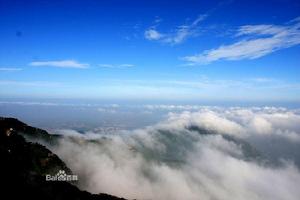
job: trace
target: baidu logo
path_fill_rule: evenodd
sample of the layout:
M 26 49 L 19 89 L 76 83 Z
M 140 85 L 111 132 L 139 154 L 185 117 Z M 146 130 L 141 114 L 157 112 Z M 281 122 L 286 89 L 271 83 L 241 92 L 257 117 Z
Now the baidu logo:
M 78 176 L 76 175 L 67 175 L 65 171 L 63 170 L 58 170 L 60 171 L 56 174 L 52 176 L 52 175 L 47 174 L 46 177 L 46 181 L 78 181 Z

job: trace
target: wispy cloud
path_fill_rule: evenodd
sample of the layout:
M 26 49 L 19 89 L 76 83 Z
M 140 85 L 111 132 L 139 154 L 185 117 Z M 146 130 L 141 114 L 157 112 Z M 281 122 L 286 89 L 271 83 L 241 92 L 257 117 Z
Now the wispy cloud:
M 202 21 L 208 16 L 206 15 L 200 15 L 192 22 L 193 23 L 181 25 L 176 27 L 176 29 L 167 33 L 162 33 L 157 30 L 157 26 L 160 21 L 157 22 L 157 20 L 155 21 L 155 25 L 147 29 L 144 33 L 145 38 L 148 40 L 154 40 L 173 45 L 179 44 L 186 40 L 186 39 L 195 35 L 196 35 L 199 24 Z
M 24 70 L 22 68 L 8 67 L 0 67 L 0 71 L 19 71 Z
M 57 87 L 62 86 L 61 83 L 57 82 L 40 81 L 23 81 L 7 80 L 0 80 L 0 87 L 1 85 L 6 86 L 20 86 L 37 87 Z
M 75 68 L 84 69 L 89 67 L 89 64 L 85 63 L 81 63 L 74 60 L 57 60 L 55 61 L 37 61 L 29 63 L 29 65 L 34 66 L 47 66 L 51 67 L 68 68 Z
M 189 65 L 210 64 L 209 63 L 220 60 L 233 60 L 252 59 L 256 59 L 282 49 L 291 47 L 300 44 L 300 18 L 296 18 L 289 23 L 285 25 L 247 25 L 239 27 L 235 36 L 236 37 L 243 37 L 236 42 L 232 44 L 226 45 L 222 45 L 215 49 L 207 50 L 199 54 L 192 56 L 187 56 L 182 59 L 187 61 Z
M 160 33 L 156 30 L 154 30 L 156 29 L 152 27 L 148 29 L 144 32 L 146 33 L 144 34 L 146 39 L 151 40 L 159 40 L 165 36 L 161 33 Z
M 120 69 L 131 68 L 135 66 L 136 65 L 130 64 L 100 64 L 97 66 L 104 68 L 109 68 Z

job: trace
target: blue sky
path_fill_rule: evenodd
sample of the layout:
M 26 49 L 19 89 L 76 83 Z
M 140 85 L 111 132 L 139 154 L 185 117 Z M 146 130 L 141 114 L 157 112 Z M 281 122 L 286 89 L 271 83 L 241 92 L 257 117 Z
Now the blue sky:
M 296 0 L 245 1 L 133 1 L 118 0 L 88 1 L 22 1 L 0 0 L 0 98 L 62 98 L 140 100 L 156 100 L 255 101 L 300 102 L 300 96 L 300 44 L 300 2 Z

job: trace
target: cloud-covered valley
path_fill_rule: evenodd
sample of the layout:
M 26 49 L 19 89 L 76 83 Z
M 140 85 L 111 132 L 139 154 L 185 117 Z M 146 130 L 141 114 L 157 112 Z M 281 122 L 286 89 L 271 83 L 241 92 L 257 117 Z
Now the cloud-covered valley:
M 74 172 L 79 175 L 79 184 L 80 188 L 96 193 L 104 192 L 132 199 L 249 199 L 298 199 L 300 195 L 298 187 L 300 183 L 300 175 L 298 161 L 300 155 L 295 151 L 299 150 L 300 137 L 299 133 L 300 127 L 300 118 L 299 111 L 282 108 L 265 107 L 243 108 L 200 107 L 195 110 L 183 111 L 172 111 L 167 114 L 164 120 L 154 125 L 139 129 L 131 130 L 115 130 L 115 132 L 103 133 L 88 131 L 83 134 L 73 130 L 59 130 L 55 132 L 65 136 L 60 140 L 59 144 L 50 148 L 61 157 Z M 281 149 L 282 143 L 287 149 L 282 151 L 288 154 L 293 151 L 293 156 L 287 156 L 283 153 L 275 155 L 267 152 L 276 152 L 276 149 Z M 260 148 L 261 146 L 266 147 L 270 142 L 274 145 L 269 148 Z

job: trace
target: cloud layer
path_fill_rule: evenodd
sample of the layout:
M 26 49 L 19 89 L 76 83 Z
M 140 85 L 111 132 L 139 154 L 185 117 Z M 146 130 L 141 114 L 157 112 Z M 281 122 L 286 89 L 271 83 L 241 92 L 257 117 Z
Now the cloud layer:
M 300 182 L 300 173 L 298 168 L 291 162 L 284 161 L 280 166 L 274 166 L 256 158 L 256 153 L 250 154 L 253 150 L 239 139 L 230 139 L 231 137 L 236 138 L 271 135 L 293 142 L 299 142 L 300 118 L 298 111 L 292 111 L 281 108 L 221 108 L 215 107 L 211 108 L 203 107 L 194 112 L 187 111 L 169 114 L 165 120 L 153 126 L 131 131 L 124 131 L 116 130 L 115 133 L 99 134 L 90 131 L 83 134 L 69 130 L 62 130 L 58 133 L 65 135 L 58 146 L 52 148 L 70 166 L 73 171 L 79 175 L 81 188 L 95 193 L 104 192 L 129 198 L 144 199 L 255 199 L 298 199 L 300 193 L 298 189 Z M 191 129 L 191 127 L 198 127 L 198 129 Z
M 300 115 L 284 108 L 267 107 L 261 108 L 241 108 L 237 107 L 227 108 L 228 109 L 217 107 L 213 108 L 209 107 L 204 107 L 195 112 L 187 111 L 176 113 L 169 113 L 167 126 L 182 128 L 190 126 L 196 126 L 215 131 L 222 134 L 229 134 L 242 138 L 265 135 L 271 135 L 275 137 L 279 137 L 295 142 L 300 143 L 300 121 Z

